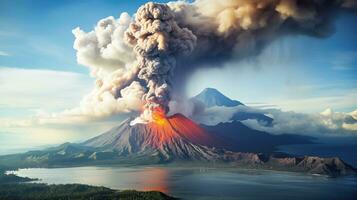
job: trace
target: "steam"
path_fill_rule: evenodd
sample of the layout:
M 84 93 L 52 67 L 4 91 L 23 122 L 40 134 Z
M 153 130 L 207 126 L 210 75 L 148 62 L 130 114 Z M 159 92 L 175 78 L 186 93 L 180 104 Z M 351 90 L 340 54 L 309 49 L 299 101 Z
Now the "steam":
M 219 0 L 197 0 L 192 3 L 181 1 L 166 4 L 148 3 L 141 6 L 133 18 L 126 13 L 121 14 L 120 18 L 109 17 L 99 21 L 93 31 L 86 33 L 78 28 L 73 30 L 75 37 L 74 47 L 77 51 L 77 59 L 79 63 L 90 67 L 91 75 L 96 78 L 96 84 L 94 90 L 84 98 L 76 113 L 97 116 L 106 116 L 126 112 L 141 112 L 140 117 L 135 121 L 140 122 L 152 121 L 155 112 L 165 115 L 169 110 L 169 104 L 173 97 L 184 84 L 189 73 L 200 67 L 217 66 L 232 59 L 241 59 L 258 54 L 263 47 L 276 38 L 288 34 L 303 34 L 318 37 L 326 37 L 332 33 L 331 21 L 340 9 L 355 8 L 356 4 L 350 0 Z
M 73 46 L 77 51 L 77 62 L 81 64 L 89 67 L 92 76 L 96 78 L 94 88 L 91 93 L 84 97 L 80 104 L 80 107 L 66 112 L 73 115 L 84 115 L 98 117 L 105 117 L 119 113 L 137 111 L 141 109 L 141 100 L 146 90 L 137 80 L 138 69 L 135 63 L 135 56 L 130 46 L 128 46 L 124 40 L 124 32 L 127 30 L 132 19 L 127 13 L 122 13 L 119 19 L 114 19 L 114 17 L 108 17 L 99 21 L 93 31 L 86 33 L 79 28 L 77 28 L 72 31 L 76 39 Z

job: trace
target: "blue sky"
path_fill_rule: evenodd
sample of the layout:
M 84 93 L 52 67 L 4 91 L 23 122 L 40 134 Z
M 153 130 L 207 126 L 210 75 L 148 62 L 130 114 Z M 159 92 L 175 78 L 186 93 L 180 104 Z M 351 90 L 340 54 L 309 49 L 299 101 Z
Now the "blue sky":
M 122 12 L 134 13 L 139 5 L 145 1 L 135 1 L 135 4 L 130 1 L 91 1 L 45 1 L 41 0 L 27 1 L 7 1 L 2 0 L 0 3 L 0 44 L 1 42 L 0 50 L 7 53 L 12 56 L 6 56 L 1 58 L 1 65 L 25 68 L 36 68 L 87 73 L 86 68 L 77 66 L 76 61 L 75 52 L 72 47 L 74 39 L 71 30 L 78 26 L 87 31 L 91 30 L 98 20 L 108 16 L 118 16 Z
M 357 72 L 357 28 L 354 24 L 357 19 L 357 15 L 352 13 L 345 13 L 338 17 L 335 23 L 336 32 L 328 38 L 314 38 L 306 36 L 293 36 L 281 38 L 269 45 L 256 60 L 227 64 L 225 68 L 200 71 L 196 73 L 190 83 L 191 95 L 197 92 L 207 85 L 217 88 L 233 98 L 239 99 L 246 103 L 253 102 L 260 102 L 268 104 L 276 104 L 280 107 L 286 110 L 292 110 L 306 112 L 315 112 L 327 107 L 331 107 L 336 110 L 348 112 L 355 109 L 357 100 L 346 100 L 352 98 L 356 98 L 357 80 L 356 76 Z M 339 97 L 346 96 L 354 94 L 352 97 L 346 97 L 344 101 L 350 101 L 339 104 L 340 103 L 327 101 L 329 97 Z M 299 104 L 299 102 L 310 99 L 314 105 Z M 326 101 L 320 99 L 325 97 Z M 236 67 L 240 65 L 245 67 Z M 317 102 L 313 101 L 314 97 Z
M 87 68 L 77 64 L 75 52 L 73 45 L 74 37 L 71 31 L 78 26 L 85 31 L 92 30 L 97 21 L 108 16 L 118 17 L 121 12 L 128 12 L 131 16 L 144 1 L 93 1 L 51 1 L 37 0 L 31 1 L 11 0 L 0 0 L 0 119 L 3 123 L 12 120 L 29 118 L 42 112 L 55 112 L 74 107 L 79 104 L 82 97 L 89 92 L 93 84 L 93 79 L 89 76 Z M 236 99 L 253 106 L 274 107 L 301 112 L 319 112 L 329 107 L 337 111 L 350 112 L 357 108 L 357 27 L 355 23 L 357 19 L 357 14 L 351 13 L 343 13 L 335 21 L 336 32 L 328 38 L 313 38 L 305 36 L 292 36 L 280 38 L 267 46 L 257 58 L 238 62 L 230 62 L 219 68 L 200 70 L 194 73 L 187 84 L 187 94 L 191 96 L 196 94 L 206 87 L 215 87 L 230 97 Z M 19 133 L 23 130 L 5 128 L 0 130 Z M 94 131 L 104 131 L 107 127 L 102 126 Z M 71 129 L 67 135 L 71 135 L 75 131 Z M 63 136 L 63 140 L 68 138 Z

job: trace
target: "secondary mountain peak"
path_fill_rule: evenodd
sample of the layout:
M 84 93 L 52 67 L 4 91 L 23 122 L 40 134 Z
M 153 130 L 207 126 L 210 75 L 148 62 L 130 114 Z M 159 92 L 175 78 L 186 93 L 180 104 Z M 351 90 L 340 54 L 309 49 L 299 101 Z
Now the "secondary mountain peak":
M 216 89 L 212 88 L 205 88 L 202 92 L 195 96 L 191 98 L 192 103 L 193 102 L 198 102 L 204 105 L 205 108 L 210 108 L 215 106 L 222 107 L 232 107 L 239 106 L 239 105 L 246 108 L 250 108 L 239 101 L 235 100 L 233 100 L 229 98 Z M 231 118 L 231 120 L 238 121 L 243 121 L 249 119 L 253 119 L 258 121 L 261 122 L 267 126 L 271 126 L 273 121 L 273 119 L 261 113 L 255 111 L 251 109 L 245 109 L 247 110 L 242 109 L 244 110 L 236 110 L 236 111 Z
M 191 99 L 202 102 L 206 107 L 221 106 L 232 107 L 240 105 L 244 105 L 244 104 L 236 100 L 233 100 L 229 98 L 220 92 L 216 89 L 212 88 L 206 88 L 200 93 Z

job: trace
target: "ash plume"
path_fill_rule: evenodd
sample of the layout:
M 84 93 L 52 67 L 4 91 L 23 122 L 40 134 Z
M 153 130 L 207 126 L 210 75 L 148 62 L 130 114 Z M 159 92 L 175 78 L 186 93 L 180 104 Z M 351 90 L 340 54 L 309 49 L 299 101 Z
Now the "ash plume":
M 166 4 L 148 3 L 141 6 L 132 18 L 125 12 L 117 19 L 110 17 L 99 21 L 93 32 L 86 33 L 78 28 L 72 31 L 76 38 L 74 47 L 77 51 L 77 59 L 79 63 L 90 67 L 92 75 L 97 79 L 95 89 L 82 102 L 78 113 L 100 116 L 105 116 L 125 112 L 141 112 L 140 121 L 145 122 L 153 120 L 154 113 L 158 112 L 164 115 L 169 111 L 169 104 L 172 99 L 173 94 L 183 86 L 188 75 L 199 67 L 206 67 L 217 66 L 233 59 L 242 59 L 258 54 L 263 47 L 275 39 L 284 35 L 301 34 L 317 37 L 327 37 L 333 33 L 332 21 L 337 14 L 343 10 L 356 8 L 354 1 L 347 0 L 205 0 L 196 0 L 192 4 L 184 1 L 170 2 Z
M 151 121 L 153 116 L 153 112 L 168 113 L 168 106 L 170 99 L 170 92 L 172 84 L 173 73 L 176 63 L 176 55 L 188 55 L 194 48 L 196 41 L 196 37 L 189 29 L 180 27 L 176 22 L 172 10 L 165 4 L 155 4 L 151 2 L 140 7 L 136 13 L 135 20 L 129 27 L 125 34 L 126 41 L 133 46 L 137 61 L 137 68 L 139 69 L 138 78 L 144 80 L 148 89 L 147 93 L 143 97 L 145 104 L 144 111 L 140 117 L 146 121 Z

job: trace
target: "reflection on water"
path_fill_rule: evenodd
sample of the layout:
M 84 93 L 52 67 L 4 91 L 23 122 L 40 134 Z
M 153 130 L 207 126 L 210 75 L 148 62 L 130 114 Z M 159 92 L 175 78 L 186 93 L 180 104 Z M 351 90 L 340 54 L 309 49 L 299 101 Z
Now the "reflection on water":
M 14 172 L 20 176 L 40 178 L 40 180 L 34 182 L 40 182 L 54 184 L 77 183 L 83 183 L 91 185 L 99 185 L 117 189 L 133 189 L 149 191 L 154 190 L 161 191 L 167 193 L 169 192 L 168 187 L 168 176 L 169 172 L 167 169 L 160 167 L 152 167 L 132 168 L 122 167 L 118 168 L 108 167 L 79 167 L 77 168 L 50 168 L 52 169 L 44 168 L 22 169 Z
M 131 179 L 133 178 L 137 180 L 137 188 L 141 188 L 138 190 L 155 190 L 167 193 L 171 192 L 168 189 L 168 177 L 169 173 L 168 170 L 161 168 L 145 168 L 144 170 L 138 171 L 137 171 L 133 177 L 129 177 L 126 179 Z
M 109 187 L 115 189 L 157 190 L 185 199 L 243 199 L 251 200 L 258 199 L 279 199 L 283 200 L 288 199 L 337 199 L 352 200 L 357 194 L 357 177 L 329 178 L 321 176 L 315 176 L 293 173 L 256 170 L 185 168 L 159 167 L 152 166 L 150 167 L 86 167 L 41 169 L 21 169 L 15 172 L 20 176 L 25 176 L 33 178 L 41 178 L 40 182 L 54 184 L 77 183 Z

